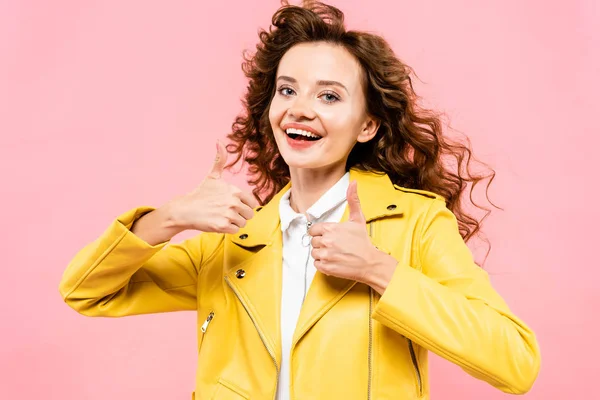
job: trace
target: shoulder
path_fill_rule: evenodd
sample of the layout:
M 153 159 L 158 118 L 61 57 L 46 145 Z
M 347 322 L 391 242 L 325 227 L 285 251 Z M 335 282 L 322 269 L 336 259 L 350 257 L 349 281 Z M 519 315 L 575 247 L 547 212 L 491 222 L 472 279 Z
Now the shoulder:
M 398 185 L 394 184 L 396 194 L 395 196 L 399 205 L 405 212 L 405 216 L 411 215 L 417 224 L 421 224 L 428 225 L 432 219 L 438 218 L 440 214 L 449 216 L 454 214 L 449 209 L 445 198 L 441 195 L 430 191 L 403 187 Z
M 428 199 L 439 200 L 445 202 L 445 198 L 442 196 L 433 192 L 423 190 L 408 188 L 393 184 L 395 189 L 403 194 L 407 194 L 414 199 L 418 201 L 420 196 Z
M 442 196 L 436 193 L 429 191 L 404 187 L 394 184 L 394 186 L 398 200 L 414 212 L 422 213 L 433 208 L 446 207 L 446 199 Z

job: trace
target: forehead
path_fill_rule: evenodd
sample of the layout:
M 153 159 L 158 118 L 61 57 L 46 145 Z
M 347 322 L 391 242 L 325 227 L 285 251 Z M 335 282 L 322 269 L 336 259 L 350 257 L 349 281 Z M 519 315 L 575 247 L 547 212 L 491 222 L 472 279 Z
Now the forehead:
M 302 84 L 313 84 L 320 80 L 333 80 L 338 81 L 345 85 L 349 91 L 353 91 L 359 88 L 362 70 L 359 63 L 354 56 L 349 53 L 346 49 L 340 46 L 322 42 L 316 43 L 302 43 L 294 46 L 287 51 L 282 58 L 279 65 L 277 76 L 283 75 L 293 77 Z

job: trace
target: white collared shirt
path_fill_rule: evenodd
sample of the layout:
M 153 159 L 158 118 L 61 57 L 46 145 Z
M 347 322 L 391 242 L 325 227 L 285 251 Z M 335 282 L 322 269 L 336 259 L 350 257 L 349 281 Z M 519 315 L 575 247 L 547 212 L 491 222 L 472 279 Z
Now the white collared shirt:
M 290 380 L 290 354 L 293 336 L 304 298 L 308 289 L 317 270 L 314 266 L 314 260 L 310 254 L 312 249 L 309 237 L 303 238 L 307 231 L 307 219 L 305 215 L 295 212 L 290 205 L 291 190 L 288 190 L 280 200 L 279 210 L 283 240 L 283 259 L 282 282 L 281 315 L 281 328 L 282 358 L 276 400 L 286 400 L 290 398 L 289 392 Z M 350 181 L 348 172 L 335 184 L 315 203 L 306 211 L 311 222 L 339 222 L 344 213 L 347 202 L 346 194 Z

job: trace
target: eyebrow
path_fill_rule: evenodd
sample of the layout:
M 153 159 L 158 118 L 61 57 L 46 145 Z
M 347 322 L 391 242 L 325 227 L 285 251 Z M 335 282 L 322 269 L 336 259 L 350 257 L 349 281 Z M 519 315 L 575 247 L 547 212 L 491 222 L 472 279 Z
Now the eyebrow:
M 318 86 L 338 86 L 342 88 L 349 94 L 349 92 L 347 88 L 341 83 L 337 81 L 329 80 L 318 80 L 317 83 Z M 276 79 L 278 80 L 282 80 L 287 81 L 293 83 L 297 83 L 297 80 L 291 77 L 285 76 L 280 76 Z

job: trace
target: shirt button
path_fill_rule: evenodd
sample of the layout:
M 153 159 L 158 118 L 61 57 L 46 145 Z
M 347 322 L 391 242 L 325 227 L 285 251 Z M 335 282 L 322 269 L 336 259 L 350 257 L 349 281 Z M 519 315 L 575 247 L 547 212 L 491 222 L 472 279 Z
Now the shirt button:
M 245 271 L 242 269 L 240 269 L 236 271 L 236 277 L 239 279 L 241 279 L 245 277 Z

